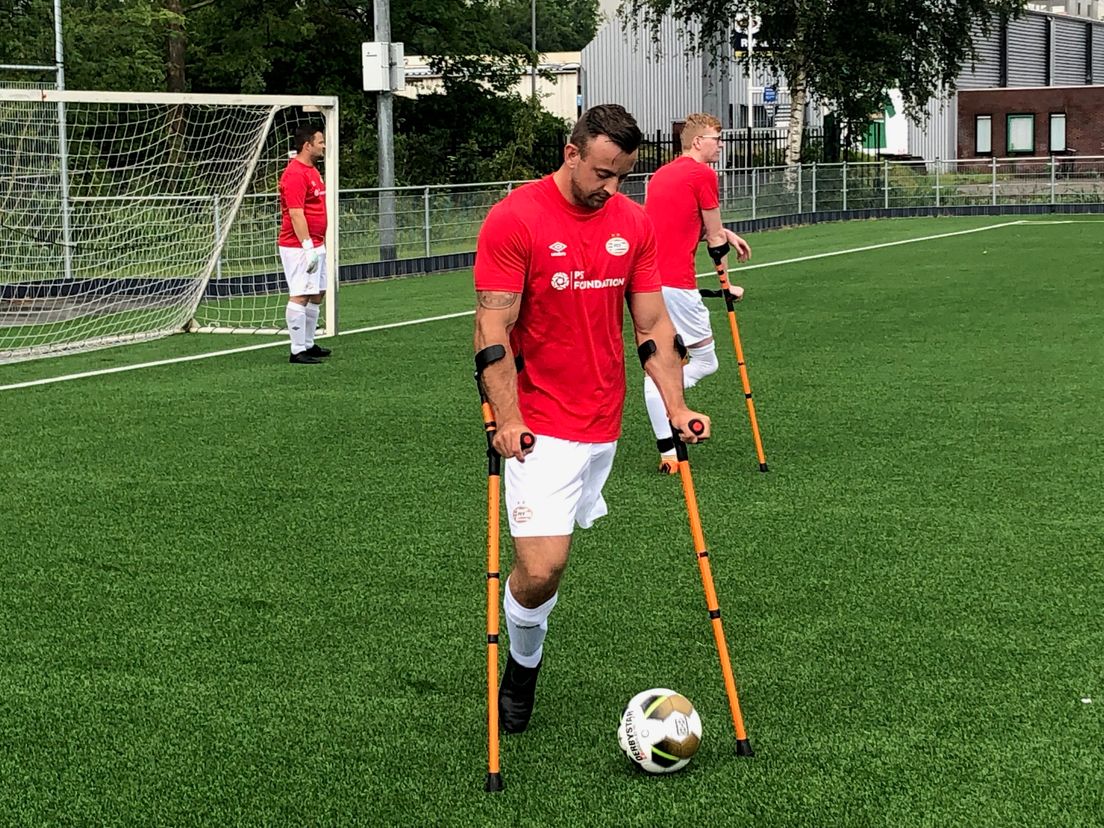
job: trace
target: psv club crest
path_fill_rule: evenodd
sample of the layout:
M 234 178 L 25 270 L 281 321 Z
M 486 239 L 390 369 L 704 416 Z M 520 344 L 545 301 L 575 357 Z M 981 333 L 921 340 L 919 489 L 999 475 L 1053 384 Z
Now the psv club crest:
M 610 255 L 618 257 L 623 256 L 629 252 L 629 245 L 628 241 L 619 235 L 614 234 L 605 244 L 605 249 Z

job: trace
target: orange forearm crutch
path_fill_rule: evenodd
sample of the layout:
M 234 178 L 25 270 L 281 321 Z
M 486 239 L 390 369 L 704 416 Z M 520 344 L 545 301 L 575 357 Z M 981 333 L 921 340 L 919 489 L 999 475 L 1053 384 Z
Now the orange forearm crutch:
M 753 436 L 760 472 L 767 472 L 768 468 L 758 425 L 752 393 L 741 342 L 730 284 L 726 270 L 721 261 L 727 249 L 726 245 L 719 248 L 709 248 L 721 286 L 721 294 L 726 301 L 728 319 L 737 359 L 738 366 Z
M 500 504 L 501 458 L 493 445 L 497 430 L 494 414 L 482 382 L 483 371 L 490 365 L 504 358 L 507 353 L 502 345 L 492 345 L 477 353 L 475 359 L 476 367 L 475 378 L 479 393 L 487 445 L 488 469 L 487 502 L 487 564 L 486 577 L 487 693 L 488 767 L 485 784 L 486 792 L 499 792 L 504 788 L 500 766 L 499 731 L 497 694 L 500 581 L 499 563 L 500 551 Z M 531 448 L 536 438 L 526 432 L 521 438 L 523 448 Z
M 683 491 L 687 509 L 694 548 L 704 589 L 708 612 L 719 657 L 725 689 L 734 726 L 737 742 L 736 755 L 748 757 L 754 756 L 745 728 L 733 672 L 722 625 L 720 611 L 702 528 L 689 462 L 687 449 L 678 430 L 672 426 L 672 433 Z M 690 429 L 699 435 L 705 426 L 700 420 L 691 420 Z

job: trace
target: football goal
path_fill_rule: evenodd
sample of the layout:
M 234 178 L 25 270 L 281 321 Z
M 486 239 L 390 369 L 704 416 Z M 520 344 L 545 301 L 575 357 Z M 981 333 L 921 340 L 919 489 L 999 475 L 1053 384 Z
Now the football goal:
M 0 363 L 85 351 L 182 332 L 283 333 L 286 290 L 276 244 L 279 223 L 278 180 L 292 153 L 292 135 L 301 124 L 315 124 L 326 133 L 327 153 L 323 171 L 329 220 L 326 244 L 330 288 L 319 324 L 321 336 L 337 333 L 337 275 L 338 113 L 337 98 L 152 94 L 0 89 Z

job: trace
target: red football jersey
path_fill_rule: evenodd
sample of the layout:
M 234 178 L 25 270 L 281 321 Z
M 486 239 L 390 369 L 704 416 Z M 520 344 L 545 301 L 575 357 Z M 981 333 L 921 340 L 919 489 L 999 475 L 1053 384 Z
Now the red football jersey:
M 293 229 L 289 212 L 290 207 L 303 209 L 311 239 L 315 245 L 324 244 L 327 225 L 327 218 L 325 197 L 326 193 L 324 184 L 318 169 L 300 162 L 297 158 L 292 158 L 288 164 L 279 181 L 280 206 L 282 218 L 278 245 L 284 247 L 300 247 L 301 243 Z
M 593 443 L 613 441 L 619 437 L 626 381 L 623 342 L 624 299 L 627 293 L 656 292 L 662 287 L 656 266 L 654 229 L 641 207 L 619 193 L 595 211 L 575 206 L 563 196 L 551 176 L 516 189 L 490 211 L 480 231 L 474 269 L 475 288 L 479 291 L 522 292 L 520 315 L 511 333 L 511 349 L 524 360 L 518 380 L 519 405 L 527 426 L 536 433 L 575 441 Z
M 696 289 L 695 259 L 696 249 L 702 237 L 701 212 L 719 207 L 718 178 L 714 169 L 687 156 L 681 156 L 659 169 L 648 182 L 645 210 L 655 225 L 658 264 L 664 286 L 687 289 Z

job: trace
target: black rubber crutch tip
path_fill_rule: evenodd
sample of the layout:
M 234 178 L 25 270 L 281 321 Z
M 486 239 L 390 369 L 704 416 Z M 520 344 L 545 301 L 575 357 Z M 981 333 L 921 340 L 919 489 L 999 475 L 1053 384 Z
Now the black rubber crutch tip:
M 759 470 L 764 473 L 769 471 L 768 466 L 766 463 L 762 463 L 760 464 L 759 465 Z
M 485 788 L 485 792 L 499 792 L 503 790 L 504 784 L 500 773 L 491 773 L 489 772 L 486 777 Z
M 737 742 L 736 752 L 738 756 L 745 757 L 752 757 L 755 755 L 751 747 L 748 739 L 739 739 Z

